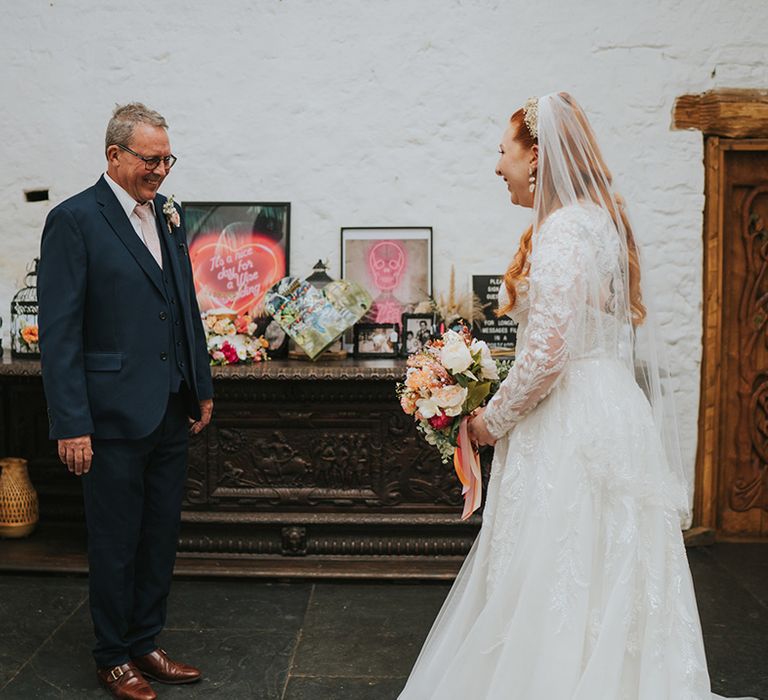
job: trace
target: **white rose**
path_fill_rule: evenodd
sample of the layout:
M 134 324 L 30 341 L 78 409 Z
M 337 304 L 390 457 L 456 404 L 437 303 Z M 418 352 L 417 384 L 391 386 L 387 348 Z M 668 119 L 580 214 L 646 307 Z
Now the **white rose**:
M 491 355 L 490 350 L 485 342 L 480 340 L 473 339 L 470 349 L 473 355 L 479 355 L 479 361 L 481 368 L 483 378 L 491 380 L 499 380 L 497 366 Z
M 441 408 L 445 410 L 446 415 L 455 416 L 460 414 L 461 408 L 467 397 L 468 391 L 467 389 L 457 384 L 441 387 L 433 391 L 432 396 L 432 400 Z
M 472 358 L 469 349 L 461 338 L 459 342 L 452 342 L 448 343 L 441 349 L 440 358 L 442 364 L 450 371 L 454 373 L 459 373 L 464 371 L 472 365 Z
M 493 380 L 498 380 L 499 378 L 498 369 L 495 361 L 489 358 L 488 360 L 481 360 L 481 366 L 482 374 L 484 379 Z
M 473 355 L 480 354 L 481 358 L 483 357 L 490 356 L 490 351 L 485 341 L 480 340 L 475 338 L 471 341 L 470 349 Z
M 456 343 L 461 343 L 462 345 L 466 345 L 466 342 L 464 340 L 464 336 L 459 333 L 455 331 L 446 331 L 443 335 L 443 343 L 446 345 L 452 345 Z
M 440 411 L 440 409 L 436 402 L 431 398 L 423 398 L 417 400 L 416 403 L 417 410 L 427 419 L 437 415 Z

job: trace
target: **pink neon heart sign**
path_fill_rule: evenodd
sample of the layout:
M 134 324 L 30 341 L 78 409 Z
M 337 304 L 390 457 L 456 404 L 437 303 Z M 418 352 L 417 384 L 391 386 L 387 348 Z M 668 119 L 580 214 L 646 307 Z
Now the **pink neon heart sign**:
M 283 249 L 276 241 L 258 234 L 238 235 L 237 240 L 213 233 L 197 236 L 190 245 L 189 253 L 194 275 L 196 292 L 201 312 L 218 308 L 228 308 L 238 314 L 251 312 L 260 305 L 267 290 L 285 275 L 285 257 Z

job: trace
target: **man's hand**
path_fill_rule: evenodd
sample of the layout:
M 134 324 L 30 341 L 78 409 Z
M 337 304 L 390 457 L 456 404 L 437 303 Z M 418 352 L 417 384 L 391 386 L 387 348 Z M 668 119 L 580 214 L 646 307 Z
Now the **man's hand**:
M 196 435 L 208 425 L 211 419 L 213 407 L 213 400 L 211 399 L 200 401 L 201 419 L 197 421 L 193 421 L 190 430 L 191 435 Z
M 487 427 L 483 416 L 485 409 L 481 408 L 474 412 L 469 421 L 468 428 L 469 436 L 471 441 L 479 445 L 495 445 L 496 439 L 490 432 Z
M 93 454 L 90 434 L 78 437 L 58 440 L 58 455 L 62 463 L 66 465 L 69 471 L 79 476 L 87 474 L 91 467 Z

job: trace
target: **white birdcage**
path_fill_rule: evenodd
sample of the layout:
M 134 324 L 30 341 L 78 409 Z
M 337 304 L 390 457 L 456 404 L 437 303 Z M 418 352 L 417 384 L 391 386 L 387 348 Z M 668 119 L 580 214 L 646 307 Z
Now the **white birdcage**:
M 38 305 L 36 282 L 39 258 L 35 258 L 25 277 L 25 286 L 19 290 L 13 298 L 11 304 L 11 349 L 12 357 L 30 359 L 39 358 Z

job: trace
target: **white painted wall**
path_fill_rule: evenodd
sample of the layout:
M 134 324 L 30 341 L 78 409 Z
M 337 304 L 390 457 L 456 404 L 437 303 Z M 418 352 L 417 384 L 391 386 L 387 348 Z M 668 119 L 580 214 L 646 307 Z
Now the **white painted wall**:
M 215 3 L 186 0 L 0 0 L 0 305 L 6 349 L 9 302 L 38 246 L 42 223 L 50 206 L 93 183 L 103 169 L 103 134 L 114 103 L 140 99 L 165 114 L 179 163 L 163 189 L 183 200 L 283 200 L 292 202 L 291 272 L 306 275 L 318 257 L 329 257 L 337 275 L 340 226 L 433 225 L 436 289 L 445 289 L 452 262 L 461 280 L 472 272 L 501 273 L 528 219 L 526 211 L 513 209 L 493 173 L 499 136 L 509 115 L 529 96 L 566 88 L 575 95 L 591 116 L 608 161 L 627 200 L 650 267 L 649 290 L 661 311 L 678 385 L 685 464 L 692 472 L 695 454 L 701 344 L 701 235 L 703 196 L 702 139 L 699 133 L 669 131 L 674 97 L 719 86 L 768 87 L 768 4 L 763 0 L 511 0 L 323 0 L 221 0 Z M 25 203 L 24 189 L 49 187 L 50 203 Z

